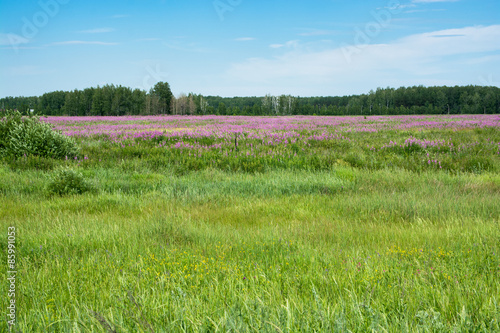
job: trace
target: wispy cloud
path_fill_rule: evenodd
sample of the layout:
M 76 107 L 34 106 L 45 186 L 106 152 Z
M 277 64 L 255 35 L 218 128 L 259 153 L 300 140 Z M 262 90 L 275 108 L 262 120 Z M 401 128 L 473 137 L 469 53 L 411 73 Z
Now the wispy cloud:
M 434 3 L 448 3 L 462 1 L 460 0 L 411 0 L 411 3 L 398 5 L 397 8 L 402 9 L 420 7 L 417 5 L 422 5 Z M 431 9 L 427 8 L 425 9 L 408 9 L 404 11 L 404 12 L 408 14 L 411 13 L 426 12 L 431 11 L 443 11 L 446 9 Z
M 291 40 L 283 44 L 273 44 L 269 45 L 270 48 L 274 48 L 274 49 L 286 47 L 289 48 L 295 48 L 299 45 L 299 41 L 295 40 Z
M 118 43 L 111 42 L 93 41 L 85 41 L 76 40 L 72 41 L 69 41 L 55 42 L 48 45 L 54 46 L 63 45 L 117 45 Z
M 154 38 L 145 38 L 139 39 L 136 41 L 159 41 L 163 39 L 159 38 L 156 38 L 152 37 Z
M 257 39 L 253 37 L 242 37 L 234 39 L 236 41 L 252 41 Z
M 24 66 L 17 66 L 11 67 L 7 69 L 9 73 L 10 74 L 16 76 L 25 76 L 42 75 L 51 73 L 53 71 L 37 66 L 26 65 Z
M 321 82 L 342 87 L 341 83 L 346 85 L 363 83 L 369 78 L 376 78 L 377 82 L 391 82 L 393 86 L 397 80 L 405 80 L 418 79 L 422 82 L 429 82 L 437 77 L 444 78 L 450 78 L 449 73 L 455 73 L 460 66 L 453 60 L 456 55 L 462 58 L 474 58 L 488 52 L 500 51 L 500 25 L 471 27 L 459 29 L 452 29 L 412 35 L 386 44 L 359 45 L 357 51 L 349 55 L 351 59 L 346 55 L 346 50 L 341 48 L 330 49 L 322 51 L 312 51 L 299 45 L 293 50 L 285 51 L 282 55 L 270 58 L 252 58 L 242 62 L 232 64 L 226 73 L 229 78 L 236 78 L 243 81 L 264 83 L 271 82 L 282 85 L 294 82 L 298 85 Z
M 335 31 L 327 30 L 315 30 L 307 32 L 299 33 L 299 36 L 306 36 L 304 37 L 311 36 L 318 36 L 327 35 L 331 35 L 335 34 Z
M 98 28 L 86 30 L 78 31 L 78 33 L 91 34 L 95 34 L 112 32 L 116 30 L 113 28 L 107 27 L 103 27 L 105 28 Z
M 461 34 L 445 34 L 443 35 L 434 35 L 431 37 L 438 38 L 442 38 L 459 37 L 465 37 L 465 35 Z
M 431 12 L 435 12 L 446 11 L 446 9 L 416 9 L 414 10 L 408 10 L 403 13 L 409 14 L 412 13 L 420 13 Z
M 412 3 L 428 3 L 451 2 L 457 2 L 461 0 L 412 0 Z
M 398 2 L 392 2 L 388 4 L 390 5 L 381 8 L 377 8 L 377 10 L 383 9 L 394 10 L 402 10 L 408 8 L 414 8 L 418 6 L 413 3 L 402 4 Z
M 198 46 L 196 43 L 190 43 L 182 44 L 178 42 L 174 41 L 174 43 L 166 43 L 168 42 L 161 43 L 164 45 L 169 48 L 174 50 L 186 52 L 203 53 L 208 53 L 212 52 L 210 49 Z

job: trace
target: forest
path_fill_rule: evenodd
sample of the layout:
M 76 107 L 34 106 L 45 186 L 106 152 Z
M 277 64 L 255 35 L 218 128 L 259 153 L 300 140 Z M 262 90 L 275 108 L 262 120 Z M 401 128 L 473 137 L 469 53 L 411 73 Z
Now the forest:
M 393 88 L 379 88 L 366 94 L 346 96 L 304 97 L 287 95 L 273 96 L 269 94 L 262 97 L 232 97 L 206 96 L 192 93 L 173 96 L 168 82 L 159 82 L 147 92 L 114 84 L 88 88 L 81 90 L 48 92 L 41 96 L 23 97 L 6 97 L 0 99 L 0 110 L 15 109 L 24 113 L 33 112 L 40 115 L 91 116 L 152 115 L 162 114 L 185 115 L 284 115 L 401 115 L 424 114 L 493 114 L 500 113 L 500 88 L 480 86 L 428 87 L 420 86 Z

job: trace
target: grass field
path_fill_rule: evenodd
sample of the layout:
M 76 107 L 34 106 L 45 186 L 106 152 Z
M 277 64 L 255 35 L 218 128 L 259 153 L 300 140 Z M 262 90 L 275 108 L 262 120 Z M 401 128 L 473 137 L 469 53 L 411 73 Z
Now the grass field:
M 0 169 L 0 225 L 3 233 L 1 247 L 4 265 L 0 294 L 7 295 L 7 228 L 16 227 L 16 324 L 11 330 L 25 332 L 500 332 L 500 115 L 479 116 L 321 117 L 251 118 L 247 117 L 128 117 L 48 118 L 56 127 L 77 140 L 81 149 L 78 156 L 59 161 L 31 156 L 3 160 Z M 74 175 L 74 183 L 59 181 L 64 172 Z M 2 308 L 6 312 L 8 298 L 2 295 Z M 7 330 L 7 320 L 3 317 L 0 330 Z

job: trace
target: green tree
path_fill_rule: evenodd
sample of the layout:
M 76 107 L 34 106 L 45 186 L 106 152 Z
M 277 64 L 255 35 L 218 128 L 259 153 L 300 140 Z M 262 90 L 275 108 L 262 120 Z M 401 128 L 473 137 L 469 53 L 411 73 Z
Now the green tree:
M 226 107 L 225 103 L 221 102 L 220 102 L 218 106 L 217 113 L 220 115 L 226 115 Z
M 67 93 L 66 96 L 64 108 L 65 113 L 70 116 L 76 116 L 83 115 L 84 106 L 82 102 L 82 92 L 76 89 L 74 91 L 70 92 Z
M 98 116 L 102 116 L 103 114 L 103 106 L 104 102 L 103 93 L 103 89 L 98 86 L 95 90 L 94 93 L 92 103 L 91 111 L 91 115 Z
M 132 91 L 131 100 L 131 114 L 137 115 L 141 114 L 145 114 L 146 106 L 146 95 L 145 91 L 139 89 L 135 89 Z
M 171 114 L 171 103 L 173 95 L 170 88 L 169 84 L 166 82 L 158 82 L 150 91 L 150 93 L 158 98 L 158 113 L 163 114 Z
M 95 90 L 95 88 L 87 88 L 83 90 L 82 95 L 82 102 L 84 115 L 87 116 L 91 114 L 91 112 Z
M 438 90 L 436 94 L 436 104 L 442 112 L 446 112 L 448 114 L 450 113 L 450 109 L 447 96 L 446 95 L 443 90 Z

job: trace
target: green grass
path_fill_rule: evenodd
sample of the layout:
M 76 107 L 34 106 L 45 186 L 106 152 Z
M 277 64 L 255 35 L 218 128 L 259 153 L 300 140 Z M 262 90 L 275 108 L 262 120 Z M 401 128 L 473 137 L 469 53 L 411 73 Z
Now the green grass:
M 17 230 L 16 249 L 17 277 L 16 284 L 17 324 L 13 331 L 30 332 L 347 332 L 500 332 L 500 182 L 498 157 L 486 149 L 477 152 L 478 164 L 487 159 L 489 167 L 475 170 L 460 169 L 467 161 L 445 155 L 451 160 L 446 169 L 405 167 L 429 152 L 371 153 L 363 140 L 369 141 L 371 134 L 357 134 L 357 142 L 321 161 L 318 168 L 295 167 L 265 164 L 263 170 L 235 171 L 225 165 L 201 164 L 200 170 L 185 171 L 170 157 L 161 157 L 147 142 L 121 151 L 110 144 L 100 151 L 93 140 L 81 149 L 89 158 L 76 167 L 74 161 L 49 162 L 36 169 L 30 159 L 4 162 L 0 168 L 0 223 L 5 236 L 0 244 L 3 257 L 7 250 L 7 227 L 15 226 Z M 78 195 L 53 196 L 47 189 L 58 165 L 70 165 L 77 169 L 96 190 Z M 473 137 L 498 133 L 470 131 L 456 134 L 454 140 L 466 142 Z M 329 153 L 329 142 L 309 149 L 319 155 Z M 384 142 L 401 134 L 385 133 Z M 2 283 L 0 294 L 7 295 L 7 283 Z M 7 298 L 2 296 L 1 307 L 5 310 Z M 6 321 L 1 320 L 1 330 L 7 330 Z M 350 154 L 360 160 L 349 162 Z M 161 158 L 165 166 L 154 162 Z M 6 268 L 0 276 L 5 281 Z

